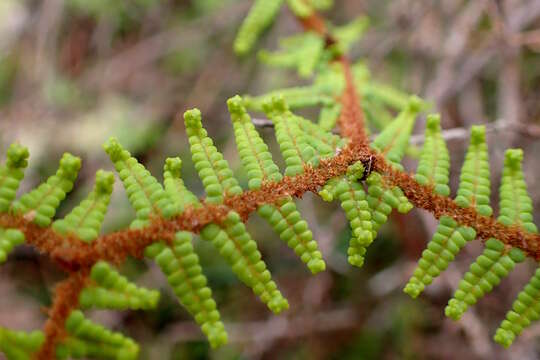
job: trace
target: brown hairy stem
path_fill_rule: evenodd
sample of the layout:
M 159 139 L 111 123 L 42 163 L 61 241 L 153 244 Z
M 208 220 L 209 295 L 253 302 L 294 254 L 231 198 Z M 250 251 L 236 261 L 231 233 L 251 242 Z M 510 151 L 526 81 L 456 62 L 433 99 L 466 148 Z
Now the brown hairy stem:
M 77 309 L 79 302 L 79 297 L 80 293 L 85 286 L 89 278 L 86 270 L 69 274 L 68 278 L 59 283 L 56 287 L 53 303 L 48 312 L 48 318 L 44 326 L 45 341 L 34 357 L 37 360 L 46 360 L 55 358 L 55 350 L 56 346 L 66 335 L 65 326 L 65 322 L 72 310 Z

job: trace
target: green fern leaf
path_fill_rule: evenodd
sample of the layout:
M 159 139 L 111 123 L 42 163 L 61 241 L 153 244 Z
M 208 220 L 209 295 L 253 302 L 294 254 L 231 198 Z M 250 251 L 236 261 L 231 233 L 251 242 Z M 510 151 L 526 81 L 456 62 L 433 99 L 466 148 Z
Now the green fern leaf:
M 4 165 L 0 166 L 0 213 L 4 213 L 8 211 L 14 198 L 15 200 L 17 189 L 19 188 L 20 182 L 24 176 L 24 170 L 28 164 L 28 158 L 29 154 L 28 149 L 17 144 L 13 144 L 8 148 L 6 161 Z
M 400 162 L 404 155 L 408 145 L 409 140 L 417 115 L 421 109 L 421 102 L 417 97 L 413 96 L 409 100 L 407 107 L 397 116 L 395 120 L 382 131 L 372 143 L 372 147 L 385 155 L 386 158 L 397 167 L 402 169 Z
M 490 204 L 490 173 L 487 147 L 485 137 L 485 127 L 481 126 L 473 126 L 471 129 L 471 140 L 461 172 L 459 186 L 456 199 L 455 200 L 457 204 L 463 207 L 474 206 L 479 213 L 485 216 L 491 216 L 492 212 Z
M 75 208 L 63 219 L 55 221 L 52 226 L 55 231 L 63 235 L 70 234 L 75 234 L 82 240 L 86 242 L 90 242 L 94 240 L 98 237 L 110 199 L 114 182 L 114 177 L 113 173 L 100 170 L 96 173 L 96 183 L 92 192 Z
M 312 32 L 306 32 L 301 34 L 290 37 L 280 40 L 280 50 L 276 52 L 270 52 L 263 50 L 259 52 L 258 56 L 260 60 L 268 65 L 278 67 L 295 67 L 300 77 L 308 77 L 312 76 L 315 68 L 320 59 L 324 46 L 324 39 Z
M 244 20 L 238 32 L 234 42 L 234 50 L 237 55 L 246 55 L 251 49 L 262 32 L 273 22 L 283 3 L 283 0 L 255 0 L 247 16 Z
M 250 118 L 242 104 L 240 97 L 237 96 L 227 101 L 233 124 L 235 136 L 242 163 L 248 174 L 248 185 L 250 189 L 258 189 L 264 181 L 280 181 L 282 176 L 274 162 L 267 146 L 263 141 L 253 125 Z M 312 273 L 320 272 L 326 267 L 321 254 L 306 221 L 302 219 L 291 196 L 281 200 L 278 206 L 270 205 L 263 205 L 258 208 L 259 215 L 268 221 L 279 236 L 308 266 Z M 323 134 L 313 134 L 323 136 Z
M 18 331 L 10 330 L 6 328 L 0 327 L 0 353 L 2 351 L 8 360 L 31 360 L 34 354 L 38 351 L 45 339 L 44 334 L 40 331 L 33 331 L 29 333 L 22 331 Z
M 420 159 L 415 177 L 416 181 L 423 185 L 430 185 L 434 186 L 434 191 L 439 194 L 447 197 L 450 193 L 450 189 L 448 185 L 450 161 L 448 150 L 445 142 L 441 134 L 440 121 L 440 116 L 436 115 L 429 115 L 427 119 L 425 138 L 424 145 L 420 155 Z
M 85 288 L 81 293 L 79 300 L 80 304 L 83 309 L 94 307 L 104 309 L 151 309 L 156 307 L 160 295 L 158 291 L 138 287 L 108 265 L 106 262 L 101 261 L 92 266 L 91 278 L 96 284 Z
M 327 131 L 331 131 L 335 127 L 336 123 L 341 111 L 341 104 L 333 104 L 327 105 L 322 107 L 320 113 L 319 112 L 318 124 L 322 130 Z
M 276 97 L 264 106 L 264 110 L 268 117 L 274 122 L 276 137 L 286 164 L 285 175 L 292 176 L 303 173 L 305 165 L 309 164 L 313 166 L 318 166 L 319 158 L 315 149 L 310 145 L 306 136 L 300 129 L 287 105 L 282 97 Z
M 475 230 L 468 227 L 460 226 L 451 218 L 447 216 L 442 216 L 436 231 L 426 249 L 422 252 L 422 257 L 410 280 L 405 287 L 404 291 L 414 298 L 418 296 L 424 289 L 428 285 L 447 268 L 449 264 L 467 242 L 473 240 L 476 235 Z M 471 130 L 471 140 L 461 172 L 458 194 L 456 201 L 459 205 L 464 207 L 473 206 L 482 214 L 487 216 L 491 215 L 491 207 L 489 206 L 490 184 L 489 167 L 487 147 L 485 139 L 485 126 L 474 126 Z
M 486 243 L 486 248 L 481 256 L 471 265 L 470 270 L 464 277 L 455 293 L 454 298 L 450 300 L 445 310 L 446 315 L 454 319 L 459 319 L 469 306 L 475 304 L 477 300 L 499 283 L 502 278 L 506 276 L 515 267 L 516 263 L 522 262 L 525 258 L 525 254 L 517 248 L 507 248 L 501 241 L 494 239 L 489 239 Z M 532 221 L 532 202 L 527 194 L 521 164 L 523 156 L 522 149 L 511 149 L 506 151 L 502 180 L 500 188 L 500 214 L 497 220 L 506 225 L 517 225 L 528 231 L 537 231 Z
M 65 197 L 68 192 L 73 188 L 73 184 L 81 165 L 81 159 L 70 154 L 65 153 L 60 161 L 60 165 L 56 174 L 48 178 L 46 182 L 41 184 L 37 188 L 22 196 L 12 206 L 13 213 L 27 217 L 31 219 L 40 226 L 44 227 L 49 225 L 60 203 Z
M 76 310 L 71 313 L 66 321 L 66 329 L 69 335 L 56 347 L 56 354 L 59 359 L 92 357 L 102 359 L 121 359 L 125 360 L 136 359 L 139 353 L 139 347 L 133 340 L 126 337 L 119 333 L 113 332 L 85 318 L 81 311 Z
M 537 233 L 537 229 L 532 220 L 532 201 L 528 193 L 521 166 L 521 162 L 523 155 L 523 151 L 517 149 L 507 151 L 505 159 L 505 167 L 503 170 L 503 178 L 501 186 L 501 207 L 499 221 L 505 224 L 514 224 L 518 225 L 528 232 Z M 532 322 L 540 319 L 540 272 L 538 269 L 529 282 L 519 294 L 513 304 L 512 309 L 507 314 L 505 319 L 497 330 L 494 337 L 495 341 L 506 347 L 510 346 L 514 340 L 522 331 L 526 327 Z
M 122 147 L 116 138 L 111 138 L 105 143 L 104 148 L 114 165 L 124 185 L 129 200 L 136 212 L 137 219 L 143 220 L 147 220 L 151 214 L 164 217 L 169 218 L 175 215 L 175 209 L 160 183 L 155 179 L 143 165 L 139 164 L 137 160 L 131 156 L 129 152 Z
M 250 287 L 272 311 L 278 313 L 289 307 L 287 301 L 277 289 L 277 285 L 272 280 L 255 242 L 246 230 L 244 224 L 236 212 L 231 211 L 221 227 L 215 224 L 207 225 L 201 232 L 201 236 L 212 243 L 226 260 L 240 280 Z M 192 159 L 205 188 L 207 195 L 206 202 L 219 204 L 223 202 L 223 195 L 239 195 L 242 191 L 222 154 L 217 151 L 202 124 L 200 111 L 195 109 L 188 111 L 184 114 L 185 123 L 191 147 Z

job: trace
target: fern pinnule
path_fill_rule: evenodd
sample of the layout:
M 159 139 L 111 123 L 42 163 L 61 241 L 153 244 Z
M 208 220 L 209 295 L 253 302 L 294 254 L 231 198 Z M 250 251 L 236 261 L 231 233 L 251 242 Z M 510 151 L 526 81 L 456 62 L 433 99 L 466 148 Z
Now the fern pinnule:
M 434 186 L 434 191 L 442 195 L 447 196 L 451 193 L 448 185 L 449 177 L 450 160 L 448 150 L 445 142 L 441 135 L 440 120 L 440 115 L 429 115 L 427 118 L 424 144 L 420 155 L 420 159 L 415 176 L 416 181 L 424 185 L 428 184 Z
M 280 181 L 282 176 L 273 160 L 268 148 L 252 124 L 251 119 L 241 102 L 241 98 L 237 96 L 227 101 L 233 124 L 236 141 L 242 163 L 248 175 L 248 185 L 250 189 L 259 189 L 263 181 Z M 306 221 L 302 219 L 291 197 L 287 196 L 275 205 L 268 204 L 260 206 L 257 210 L 260 216 L 269 222 L 273 229 L 288 246 L 305 262 L 313 274 L 324 270 L 326 266 L 316 243 Z
M 469 306 L 475 304 L 477 300 L 499 283 L 502 278 L 506 276 L 515 267 L 516 263 L 522 262 L 525 258 L 523 251 L 517 248 L 512 248 L 494 238 L 487 240 L 485 250 L 470 267 L 470 271 L 465 275 L 454 295 L 454 298 L 450 300 L 444 314 L 454 319 L 459 319 Z M 536 227 L 531 222 L 532 203 L 527 193 L 521 166 L 523 154 L 521 149 L 508 149 L 505 154 L 502 179 L 500 187 L 500 212 L 498 221 L 506 225 L 513 225 L 535 231 Z
M 221 225 L 211 224 L 202 229 L 201 236 L 212 243 L 229 264 L 239 279 L 252 289 L 271 310 L 278 313 L 287 308 L 288 304 L 277 288 L 261 256 L 256 243 L 247 231 L 241 218 L 236 212 L 230 211 Z M 206 203 L 222 204 L 224 196 L 239 195 L 242 191 L 227 162 L 213 144 L 202 124 L 200 111 L 196 109 L 187 111 L 184 115 L 186 129 L 189 139 L 193 162 L 207 194 Z
M 268 117 L 273 121 L 275 128 L 275 135 L 286 164 L 285 175 L 289 176 L 293 176 L 304 172 L 304 166 L 308 164 L 316 167 L 320 159 L 315 149 L 310 145 L 306 136 L 300 129 L 296 122 L 292 113 L 289 109 L 283 97 L 276 97 L 264 105 L 264 110 Z
M 156 307 L 158 302 L 160 293 L 155 290 L 149 290 L 144 288 L 138 287 L 111 267 L 106 262 L 100 261 L 92 267 L 91 274 L 91 278 L 95 283 L 85 288 L 81 293 L 79 300 L 80 304 L 83 309 L 93 307 L 104 309 L 151 309 Z
M 239 55 L 244 55 L 249 52 L 262 32 L 273 22 L 282 5 L 285 0 L 255 0 L 247 16 L 244 20 L 236 36 L 234 43 L 234 51 Z
M 105 150 L 111 159 L 123 183 L 130 202 L 135 210 L 137 219 L 146 220 L 152 214 L 169 218 L 174 215 L 175 211 L 174 207 L 164 191 L 162 186 L 150 173 L 146 168 L 142 165 L 126 150 L 122 147 L 116 138 L 110 138 L 104 145 Z
M 71 313 L 66 322 L 66 328 L 68 335 L 58 346 L 56 352 L 56 356 L 61 359 L 94 357 L 102 359 L 118 359 L 127 360 L 136 359 L 139 353 L 139 347 L 133 340 L 126 337 L 119 333 L 111 331 L 85 318 L 81 311 L 76 310 Z
M 427 247 L 422 253 L 422 257 L 404 289 L 407 294 L 414 298 L 418 296 L 424 289 L 428 285 L 447 268 L 449 264 L 464 246 L 468 242 L 476 238 L 476 231 L 472 228 L 459 225 L 455 220 L 448 216 L 442 216 L 435 232 Z M 459 206 L 476 208 L 482 214 L 488 216 L 492 213 L 489 203 L 490 187 L 490 180 L 488 156 L 485 134 L 485 126 L 473 126 L 471 130 L 471 141 L 461 170 L 459 187 L 455 201 Z
M 28 164 L 29 153 L 27 148 L 15 143 L 10 146 L 7 151 L 6 162 L 0 168 L 0 213 L 8 211 L 13 200 L 15 199 L 17 190 L 19 187 L 20 183 L 24 176 L 24 171 Z
M 33 331 L 29 333 L 22 331 L 16 331 L 0 327 L 0 351 L 4 353 L 8 359 L 23 360 L 30 360 L 32 357 L 38 350 L 43 343 L 45 338 L 41 331 Z
M 487 147 L 485 136 L 485 126 L 473 126 L 471 129 L 471 139 L 465 159 L 464 163 L 461 169 L 459 186 L 455 202 L 460 206 L 465 207 L 474 206 L 481 215 L 488 216 L 492 215 L 492 209 L 490 205 L 490 192 L 491 194 L 489 163 Z
M 113 173 L 100 170 L 96 173 L 96 182 L 93 191 L 76 207 L 67 215 L 62 219 L 57 220 L 53 222 L 52 227 L 54 230 L 64 235 L 71 233 L 74 234 L 83 241 L 88 242 L 95 240 L 98 236 L 105 216 L 110 199 L 113 187 L 114 177 Z
M 48 226 L 51 222 L 61 201 L 65 198 L 66 194 L 72 190 L 75 179 L 81 166 L 81 159 L 68 153 L 65 153 L 60 161 L 59 169 L 57 170 L 56 174 L 50 177 L 35 189 L 21 196 L 18 200 L 14 202 L 11 208 L 12 212 L 19 215 L 24 215 L 31 218 L 37 224 L 43 227 Z

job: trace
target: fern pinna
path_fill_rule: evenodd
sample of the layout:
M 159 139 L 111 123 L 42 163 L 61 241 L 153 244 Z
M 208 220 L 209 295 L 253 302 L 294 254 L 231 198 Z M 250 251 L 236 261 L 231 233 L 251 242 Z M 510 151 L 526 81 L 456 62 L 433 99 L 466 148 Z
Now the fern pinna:
M 57 286 L 43 331 L 23 332 L 0 327 L 0 349 L 9 359 L 64 358 L 135 359 L 140 351 L 135 341 L 84 318 L 84 309 L 153 309 L 159 301 L 159 291 L 139 287 L 114 269 L 129 256 L 152 259 L 161 270 L 181 305 L 191 314 L 214 348 L 227 343 L 227 332 L 192 243 L 194 233 L 212 245 L 234 273 L 274 314 L 287 310 L 289 304 L 273 278 L 244 222 L 253 211 L 259 214 L 314 275 L 327 267 L 311 231 L 293 201 L 308 191 L 318 193 L 324 201 L 339 201 L 352 230 L 347 254 L 350 264 L 361 267 L 367 250 L 394 209 L 404 214 L 414 207 L 426 209 L 440 220 L 438 228 L 403 291 L 415 298 L 442 272 L 468 242 L 477 238 L 485 240 L 485 250 L 469 268 L 444 313 L 456 320 L 527 256 L 540 260 L 536 227 L 532 222 L 532 203 L 523 178 L 521 149 L 510 149 L 506 153 L 500 190 L 500 209 L 498 218 L 491 217 L 489 165 L 484 127 L 472 126 L 470 144 L 461 172 L 457 198 L 450 198 L 449 177 L 450 157 L 442 134 L 439 115 L 427 115 L 424 143 L 415 176 L 405 173 L 401 161 L 412 146 L 408 143 L 417 117 L 430 106 L 424 101 L 370 79 L 369 71 L 362 62 L 351 64 L 345 53 L 365 29 L 366 20 L 361 18 L 341 27 L 326 23 L 315 11 L 331 6 L 331 1 L 256 1 L 238 33 L 234 48 L 240 55 L 246 54 L 285 2 L 307 31 L 282 42 L 282 50 L 276 53 L 261 52 L 260 58 L 267 64 L 295 68 L 301 76 L 313 78 L 312 85 L 278 90 L 258 96 L 235 96 L 227 102 L 240 159 L 247 176 L 248 189 L 244 190 L 203 126 L 202 115 L 196 108 L 183 113 L 193 162 L 207 194 L 201 199 L 187 189 L 182 179 L 182 160 L 176 157 L 165 159 L 162 184 L 113 137 L 104 145 L 137 215 L 128 229 L 100 236 L 100 231 L 113 189 L 114 173 L 101 170 L 96 173 L 95 186 L 88 196 L 63 219 L 54 219 L 59 204 L 72 188 L 82 161 L 69 153 L 62 156 L 58 171 L 39 186 L 15 200 L 28 158 L 28 149 L 16 143 L 10 146 L 0 172 L 0 262 L 4 262 L 15 246 L 27 243 L 57 262 L 70 276 Z M 540 269 L 517 298 L 493 339 L 507 347 L 524 328 L 540 317 Z M 253 123 L 248 111 L 263 111 L 273 125 L 285 166 L 283 175 Z M 319 106 L 319 119 L 314 122 L 293 112 L 299 108 Z M 341 135 L 331 132 L 337 125 Z M 370 143 L 369 133 L 377 133 Z

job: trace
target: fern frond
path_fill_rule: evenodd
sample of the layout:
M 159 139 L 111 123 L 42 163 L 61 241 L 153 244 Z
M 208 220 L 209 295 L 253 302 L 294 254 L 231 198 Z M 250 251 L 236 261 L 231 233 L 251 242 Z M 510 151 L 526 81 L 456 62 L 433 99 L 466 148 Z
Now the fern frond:
M 258 189 L 264 181 L 280 181 L 282 176 L 277 165 L 273 162 L 271 154 L 253 125 L 250 117 L 241 103 L 241 98 L 237 96 L 227 101 L 233 124 L 235 136 L 242 164 L 248 175 L 248 185 L 250 189 Z M 306 221 L 302 219 L 290 195 L 279 202 L 279 206 L 269 205 L 263 205 L 258 208 L 259 215 L 269 222 L 274 230 L 280 237 L 308 266 L 313 274 L 324 270 L 326 266 L 323 260 L 317 244 L 313 239 L 312 233 L 309 229 Z M 328 140 L 323 134 L 315 134 L 316 130 L 312 128 L 314 136 L 318 135 Z
M 338 118 L 341 111 L 341 104 L 333 104 L 327 105 L 322 107 L 320 113 L 319 112 L 318 124 L 321 129 L 325 131 L 331 131 L 335 126 Z
M 338 50 L 342 53 L 346 53 L 354 42 L 358 41 L 369 26 L 369 21 L 367 17 L 362 16 L 353 20 L 347 24 L 342 26 L 337 26 L 332 29 L 331 32 L 334 37 L 337 41 Z
M 490 204 L 490 195 L 491 191 L 490 184 L 490 176 L 488 154 L 485 136 L 485 126 L 473 126 L 471 129 L 471 138 L 470 143 L 460 175 L 460 182 L 455 201 L 459 206 L 466 207 L 472 206 L 476 208 L 479 213 L 485 216 L 491 216 L 492 212 Z
M 132 340 L 119 333 L 111 331 L 85 318 L 82 312 L 76 310 L 71 313 L 66 322 L 66 329 L 68 333 L 68 337 L 57 346 L 56 354 L 58 358 L 62 359 L 71 358 L 80 358 L 95 357 L 101 359 L 137 359 L 140 347 Z
M 477 300 L 499 283 L 502 278 L 506 276 L 515 267 L 516 263 L 522 262 L 525 258 L 525 254 L 518 248 L 509 248 L 500 241 L 492 238 L 486 242 L 486 248 L 481 256 L 471 265 L 470 270 L 464 277 L 455 293 L 454 298 L 450 300 L 444 314 L 454 319 L 459 319 L 469 306 L 475 304 Z M 500 190 L 500 214 L 497 220 L 506 225 L 514 225 L 519 226 L 529 231 L 537 231 L 532 221 L 532 202 L 527 194 L 521 164 L 523 156 L 522 149 L 510 149 L 506 151 Z
M 74 234 L 84 241 L 89 242 L 94 240 L 98 237 L 110 199 L 113 187 L 114 179 L 113 173 L 100 170 L 96 174 L 96 182 L 93 191 L 75 208 L 64 218 L 53 222 L 52 228 L 59 233 L 64 235 L 69 234 Z
M 4 229 L 0 227 L 0 264 L 6 261 L 9 254 L 13 250 L 15 246 L 22 244 L 25 240 L 25 236 L 20 230 L 16 229 Z
M 34 354 L 38 351 L 44 341 L 45 337 L 41 331 L 33 331 L 29 333 L 22 331 L 15 331 L 0 327 L 0 352 L 4 353 L 8 360 L 28 360 L 32 359 Z
M 66 194 L 72 190 L 75 179 L 81 166 L 81 159 L 70 154 L 65 153 L 60 161 L 59 169 L 57 170 L 56 174 L 48 178 L 46 182 L 41 184 L 35 189 L 24 195 L 13 204 L 11 210 L 14 214 L 23 215 L 31 219 L 40 226 L 44 227 L 49 225 L 61 201 L 65 198 Z
M 19 188 L 20 182 L 24 176 L 24 169 L 27 167 L 29 154 L 28 149 L 18 144 L 13 144 L 8 148 L 6 162 L 0 168 L 0 213 L 7 212 L 16 196 L 17 189 Z
M 145 248 L 145 256 L 155 260 L 167 279 L 180 303 L 195 319 L 209 339 L 210 344 L 214 347 L 226 343 L 227 337 L 210 290 L 206 285 L 207 281 L 200 266 L 198 257 L 194 252 L 191 242 L 191 234 L 183 232 L 177 232 L 170 247 L 159 241 Z M 198 199 L 186 189 L 181 178 L 181 160 L 177 158 L 170 158 L 166 160 L 164 168 L 164 189 L 151 174 L 114 140 L 105 147 L 110 153 L 128 194 L 128 198 L 137 212 L 137 219 L 132 223 L 132 227 L 143 227 L 147 225 L 150 218 L 166 211 L 171 214 L 179 214 L 183 212 L 186 206 L 198 203 Z
M 528 193 L 521 166 L 521 162 L 523 157 L 523 152 L 519 149 L 512 149 L 507 151 L 505 158 L 505 167 L 503 170 L 503 177 L 500 194 L 501 200 L 501 207 L 499 221 L 506 224 L 512 223 L 518 225 L 527 231 L 533 233 L 537 233 L 537 229 L 535 225 L 532 221 L 532 201 Z M 495 341 L 506 347 L 510 346 L 514 340 L 522 331 L 526 327 L 532 322 L 540 319 L 540 272 L 538 269 L 529 282 L 518 295 L 512 306 L 512 309 L 506 315 L 506 319 L 503 320 L 494 337 Z
M 146 168 L 142 165 L 126 150 L 122 147 L 116 138 L 111 138 L 105 143 L 104 148 L 106 152 L 109 156 L 123 183 L 130 202 L 135 210 L 137 219 L 146 221 L 151 214 L 164 217 L 169 218 L 175 214 L 175 208 L 170 200 L 167 196 L 162 186 L 149 172 Z
M 469 227 L 460 226 L 456 221 L 447 216 L 442 216 L 435 233 L 423 253 L 420 261 L 411 278 L 405 287 L 404 292 L 415 298 L 438 276 L 444 271 L 466 243 L 472 240 L 477 236 L 475 230 Z M 487 147 L 485 139 L 485 126 L 473 126 L 471 130 L 471 139 L 463 166 L 461 170 L 460 181 L 456 203 L 461 206 L 466 207 L 472 206 L 482 214 L 487 216 L 491 215 L 491 207 L 489 206 L 490 184 L 489 167 Z
M 402 158 L 404 155 L 408 145 L 409 140 L 417 115 L 421 109 L 421 100 L 415 96 L 410 98 L 406 108 L 402 111 L 400 113 L 393 122 L 386 127 L 376 138 L 372 143 L 372 147 L 376 150 L 385 155 L 386 159 L 400 169 L 404 168 L 400 164 Z
M 274 20 L 279 11 L 284 0 L 255 0 L 247 16 L 244 20 L 236 36 L 234 43 L 234 51 L 239 55 L 244 55 L 248 53 L 254 45 L 257 39 L 260 35 Z
M 448 150 L 445 142 L 441 134 L 440 121 L 440 116 L 436 115 L 429 115 L 427 118 L 425 138 L 423 147 L 420 155 L 420 159 L 415 177 L 416 181 L 423 185 L 429 185 L 433 186 L 436 193 L 446 196 L 450 195 L 450 189 L 448 185 L 449 177 L 450 160 Z
M 166 276 L 169 284 L 181 303 L 195 319 L 208 338 L 212 348 L 227 343 L 227 335 L 211 291 L 207 284 L 207 279 L 203 273 L 199 261 L 192 244 L 192 236 L 189 232 L 180 231 L 175 234 L 171 247 L 167 247 L 162 243 L 155 243 L 145 249 L 145 256 L 154 259 Z M 191 192 L 186 189 L 181 176 L 182 161 L 178 158 L 168 158 L 165 163 L 164 170 L 164 180 L 165 190 L 172 200 L 177 209 L 178 213 L 182 213 L 187 205 L 198 206 L 198 200 Z
M 287 105 L 282 97 L 274 97 L 272 101 L 265 104 L 264 110 L 268 117 L 273 121 L 275 128 L 275 135 L 286 164 L 285 175 L 292 176 L 303 173 L 305 165 L 309 164 L 314 166 L 318 166 L 319 158 L 315 149 L 310 145 L 306 136 L 300 129 Z
M 211 224 L 202 229 L 201 236 L 212 243 L 226 260 L 240 280 L 250 287 L 272 311 L 278 313 L 289 307 L 287 300 L 282 296 L 268 271 L 255 242 L 247 231 L 239 215 L 235 211 L 230 211 L 222 225 Z M 192 159 L 208 196 L 206 200 L 209 203 L 222 204 L 224 195 L 235 195 L 240 194 L 242 190 L 222 154 L 217 151 L 202 124 L 200 111 L 195 109 L 187 111 L 184 115 L 185 123 L 191 147 Z
M 319 61 L 324 48 L 324 39 L 312 32 L 306 32 L 301 34 L 286 38 L 280 41 L 280 50 L 276 52 L 269 52 L 265 50 L 261 50 L 258 55 L 259 59 L 268 65 L 278 67 L 291 67 L 296 68 L 299 76 L 304 77 L 309 77 L 313 75 L 315 68 Z
M 151 309 L 156 307 L 160 295 L 158 291 L 138 287 L 107 264 L 106 262 L 100 261 L 93 266 L 91 272 L 91 278 L 96 284 L 85 288 L 81 293 L 79 300 L 80 304 L 83 309 L 94 307 L 104 309 Z

